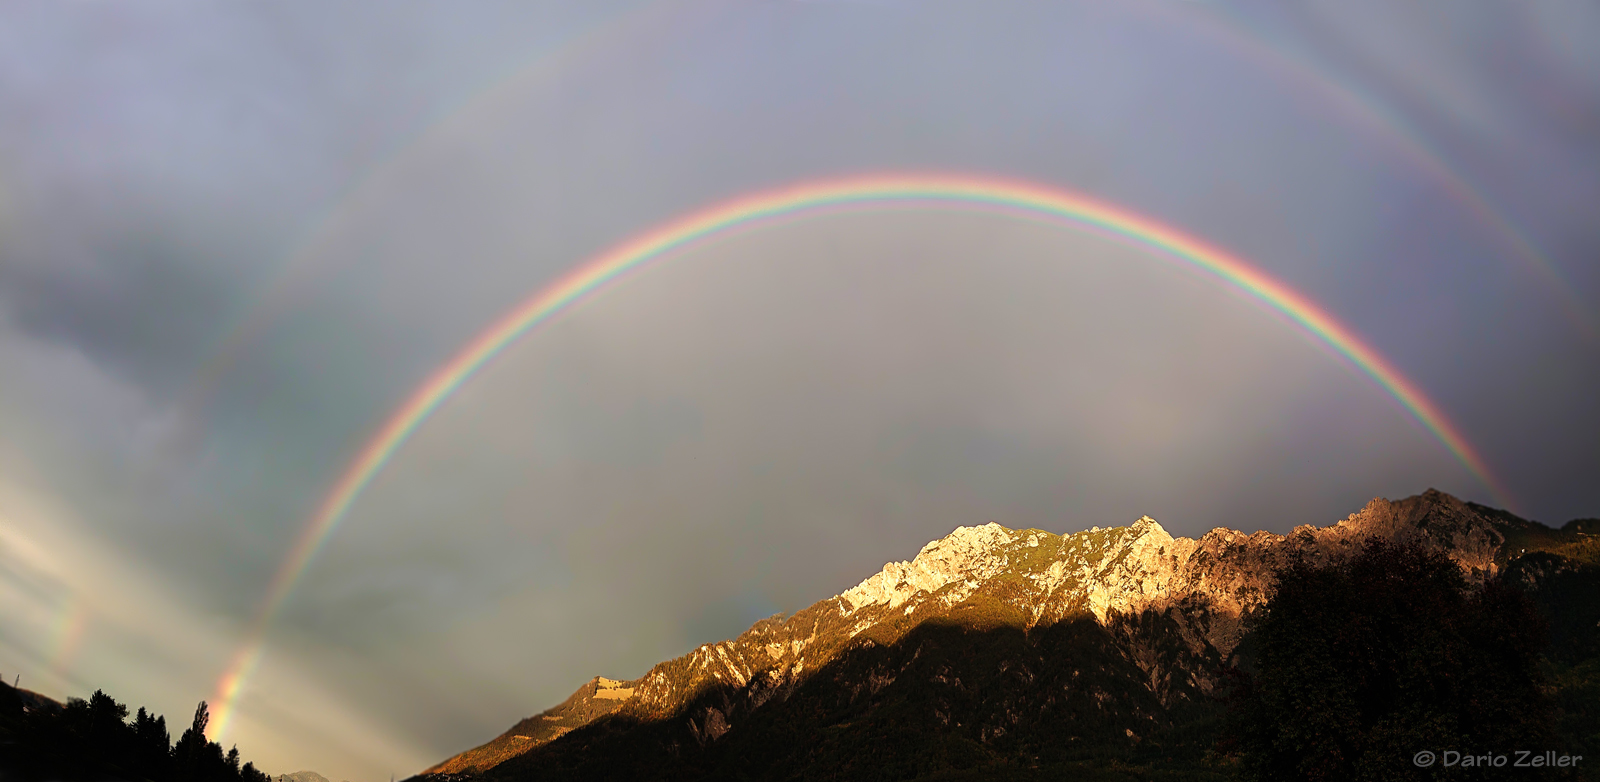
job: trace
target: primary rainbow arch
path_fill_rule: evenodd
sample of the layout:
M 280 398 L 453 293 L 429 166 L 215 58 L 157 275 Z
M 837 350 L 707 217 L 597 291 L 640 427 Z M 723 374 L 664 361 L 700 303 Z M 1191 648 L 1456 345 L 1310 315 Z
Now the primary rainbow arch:
M 245 640 L 216 686 L 213 739 L 225 732 L 242 687 L 261 659 L 266 628 L 318 551 L 365 488 L 433 412 L 479 370 L 519 337 L 627 274 L 733 234 L 804 217 L 876 209 L 945 209 L 994 214 L 1094 231 L 1148 250 L 1210 275 L 1241 290 L 1303 328 L 1381 386 L 1505 505 L 1508 495 L 1481 458 L 1435 404 L 1378 353 L 1309 299 L 1229 253 L 1120 207 L 1076 193 L 1027 182 L 964 175 L 890 174 L 807 182 L 735 198 L 662 225 L 610 249 L 544 287 L 483 331 L 414 391 L 357 454 L 315 512 L 277 572 Z
M 1218 3 L 1199 11 L 1146 0 L 1138 9 L 1214 42 L 1222 50 L 1244 59 L 1293 88 L 1309 90 L 1318 103 L 1341 119 L 1372 133 L 1411 166 L 1430 177 L 1446 194 L 1485 226 L 1522 269 L 1532 273 L 1547 290 L 1565 320 L 1588 339 L 1600 341 L 1600 321 L 1554 261 L 1490 199 L 1423 139 L 1423 135 L 1369 94 L 1270 39 Z M 361 195 L 382 188 L 381 173 L 421 146 L 424 140 L 501 95 L 541 79 L 567 74 L 585 59 L 605 53 L 626 34 L 639 33 L 651 41 L 686 13 L 714 13 L 716 4 L 710 0 L 654 1 L 597 26 L 544 54 L 519 69 L 484 86 L 396 148 L 365 174 L 318 219 L 319 224 L 281 263 L 280 270 L 207 351 L 207 355 L 186 386 L 178 408 L 199 413 L 242 357 L 292 305 L 296 292 L 311 284 L 320 265 L 314 255 L 318 242 L 349 215 Z

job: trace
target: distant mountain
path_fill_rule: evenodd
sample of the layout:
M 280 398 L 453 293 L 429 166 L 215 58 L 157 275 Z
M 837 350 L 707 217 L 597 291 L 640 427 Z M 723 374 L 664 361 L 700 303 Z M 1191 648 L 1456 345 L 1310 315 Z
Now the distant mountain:
M 314 771 L 305 770 L 288 774 L 280 774 L 273 778 L 274 782 L 329 782 L 331 781 Z
M 1330 564 L 1349 559 L 1373 538 L 1411 545 L 1449 557 L 1472 584 L 1503 574 L 1531 587 L 1557 584 L 1546 604 L 1572 614 L 1558 619 L 1577 655 L 1593 654 L 1600 609 L 1598 539 L 1583 529 L 1556 530 L 1431 491 L 1399 502 L 1375 499 L 1359 512 L 1329 527 L 1300 526 L 1285 536 L 1217 528 L 1197 540 L 1171 537 L 1154 519 L 1064 535 L 999 526 L 962 527 L 845 591 L 792 615 L 764 619 L 733 640 L 706 644 L 629 682 L 596 677 L 556 707 L 529 717 L 489 742 L 423 771 L 433 782 L 560 778 L 901 778 L 1003 767 L 1013 776 L 1034 765 L 1077 760 L 1113 769 L 1144 761 L 1193 779 L 1210 769 L 1228 683 L 1248 661 L 1250 621 L 1273 592 L 1276 573 L 1292 561 Z

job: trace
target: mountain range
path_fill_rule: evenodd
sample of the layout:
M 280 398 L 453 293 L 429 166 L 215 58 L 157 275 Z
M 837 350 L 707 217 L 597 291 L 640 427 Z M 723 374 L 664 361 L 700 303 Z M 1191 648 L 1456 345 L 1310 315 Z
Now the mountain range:
M 1552 640 L 1547 663 L 1580 672 L 1568 697 L 1593 695 L 1600 632 L 1600 521 L 1580 519 L 1558 530 L 1432 490 L 1400 501 L 1378 499 L 1328 527 L 1299 526 L 1286 535 L 1216 528 L 1197 539 L 1172 536 L 1153 519 L 1062 535 L 990 524 L 958 529 L 834 596 L 795 613 L 765 618 L 734 639 L 703 645 L 628 681 L 594 677 L 561 703 L 520 721 L 498 737 L 429 767 L 416 782 L 582 778 L 1017 778 L 1068 764 L 1083 778 L 1230 778 L 1227 729 L 1234 685 L 1251 666 L 1251 629 L 1274 593 L 1277 578 L 1292 562 L 1327 567 L 1349 560 L 1375 539 L 1449 558 L 1470 587 L 1496 579 L 1520 584 L 1547 619 Z M 1592 709 L 1568 712 L 1581 741 L 1595 739 Z

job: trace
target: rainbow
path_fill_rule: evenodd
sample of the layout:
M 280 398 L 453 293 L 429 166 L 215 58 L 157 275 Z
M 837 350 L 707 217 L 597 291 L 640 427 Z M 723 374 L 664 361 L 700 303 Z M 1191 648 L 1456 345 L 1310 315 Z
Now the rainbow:
M 1235 51 L 1248 52 L 1259 62 L 1321 94 L 1338 113 L 1376 133 L 1419 170 L 1433 178 L 1438 185 L 1489 231 L 1523 270 L 1531 272 L 1553 298 L 1558 310 L 1571 327 L 1589 341 L 1600 341 L 1600 322 L 1556 263 L 1478 187 L 1424 141 L 1424 135 L 1378 99 L 1347 82 L 1316 68 L 1310 61 L 1273 42 L 1271 37 L 1255 31 L 1253 26 L 1223 4 L 1210 4 L 1206 12 L 1191 17 L 1200 21 L 1215 13 Z
M 49 669 L 50 673 L 59 678 L 65 678 L 70 665 L 80 647 L 87 628 L 91 612 L 89 604 L 79 594 L 73 594 L 58 610 L 50 632 L 51 639 Z
M 512 343 L 532 329 L 624 277 L 723 238 L 786 221 L 835 213 L 883 209 L 955 210 L 995 214 L 1100 233 L 1206 273 L 1241 290 L 1303 328 L 1383 388 L 1503 503 L 1507 494 L 1480 457 L 1434 403 L 1378 353 L 1313 302 L 1233 255 L 1135 213 L 1079 194 L 1025 182 L 984 177 L 918 174 L 865 176 L 804 183 L 740 197 L 675 220 L 610 249 L 543 288 L 488 327 L 422 383 L 369 440 L 331 488 L 280 567 L 242 645 L 216 687 L 213 738 L 225 731 L 242 686 L 262 660 L 265 630 L 305 570 L 365 488 L 421 426 L 448 398 Z
M 358 178 L 284 260 L 271 281 L 206 351 L 206 357 L 185 385 L 177 407 L 195 418 L 207 407 L 223 380 L 293 303 L 293 295 L 311 284 L 321 271 L 316 254 L 319 242 L 352 216 L 360 200 L 385 186 L 381 175 L 443 131 L 466 120 L 471 111 L 539 81 L 575 71 L 588 59 L 604 53 L 630 33 L 652 40 L 689 13 L 713 14 L 716 4 L 707 0 L 670 3 L 657 0 L 594 27 L 504 76 L 491 81 L 396 147 Z M 1482 223 L 1524 271 L 1530 271 L 1553 298 L 1557 308 L 1573 328 L 1589 339 L 1600 341 L 1600 322 L 1553 260 L 1517 225 L 1424 140 L 1423 136 L 1380 101 L 1280 45 L 1219 3 L 1198 11 L 1164 2 L 1142 2 L 1137 7 L 1148 15 L 1210 40 L 1223 50 L 1245 59 L 1289 86 L 1312 93 L 1339 118 L 1365 130 L 1397 152 L 1408 164 L 1432 178 L 1451 199 Z

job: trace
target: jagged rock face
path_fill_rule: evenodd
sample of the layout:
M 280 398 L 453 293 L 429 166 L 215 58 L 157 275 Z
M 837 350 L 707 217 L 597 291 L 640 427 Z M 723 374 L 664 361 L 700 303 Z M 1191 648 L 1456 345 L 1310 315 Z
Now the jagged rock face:
M 1036 529 L 1012 530 L 994 523 L 962 528 L 926 545 L 912 561 L 891 563 L 856 586 L 793 615 L 762 620 L 736 639 L 701 646 L 685 656 L 661 663 L 635 681 L 592 680 L 561 705 L 522 721 L 494 741 L 443 762 L 424 773 L 447 776 L 482 772 L 609 714 L 640 723 L 678 719 L 688 740 L 705 747 L 772 702 L 788 700 L 809 676 L 847 652 L 895 644 L 926 623 L 974 628 L 1015 628 L 1026 634 L 1069 623 L 1093 622 L 1145 697 L 1165 709 L 1215 689 L 1218 672 L 1240 644 L 1242 621 L 1271 595 L 1275 570 L 1297 556 L 1323 565 L 1353 555 L 1369 537 L 1412 542 L 1447 553 L 1473 581 L 1493 575 L 1504 536 L 1493 521 L 1453 497 L 1433 491 L 1398 502 L 1375 499 L 1359 512 L 1329 527 L 1300 526 L 1286 536 L 1216 528 L 1197 540 L 1173 537 L 1147 516 L 1128 526 L 1057 535 Z M 896 671 L 875 669 L 847 686 L 872 693 L 894 684 Z M 959 671 L 932 674 L 959 678 Z

